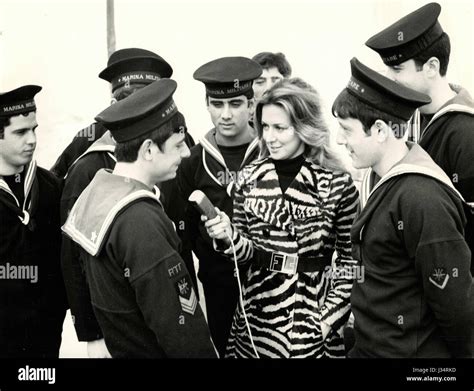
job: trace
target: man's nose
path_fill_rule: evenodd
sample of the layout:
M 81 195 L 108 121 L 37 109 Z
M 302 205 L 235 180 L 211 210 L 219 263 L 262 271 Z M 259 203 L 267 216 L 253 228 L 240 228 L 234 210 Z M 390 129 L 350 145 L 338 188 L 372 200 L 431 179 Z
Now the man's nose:
M 343 134 L 343 132 L 340 128 L 337 132 L 336 139 L 336 143 L 340 145 L 345 145 L 346 143 L 346 139 Z
M 230 111 L 230 106 L 228 104 L 224 104 L 222 109 L 221 116 L 224 119 L 230 119 L 232 116 L 231 109 Z
M 185 144 L 182 151 L 181 156 L 182 159 L 190 157 L 190 151 L 189 147 Z
M 27 138 L 26 140 L 27 144 L 36 144 L 36 135 L 34 131 L 33 130 L 29 130 L 27 133 Z
M 262 95 L 271 89 L 276 82 L 277 81 L 273 81 L 270 79 L 268 80 L 267 80 L 265 84 L 265 88 L 263 93 Z

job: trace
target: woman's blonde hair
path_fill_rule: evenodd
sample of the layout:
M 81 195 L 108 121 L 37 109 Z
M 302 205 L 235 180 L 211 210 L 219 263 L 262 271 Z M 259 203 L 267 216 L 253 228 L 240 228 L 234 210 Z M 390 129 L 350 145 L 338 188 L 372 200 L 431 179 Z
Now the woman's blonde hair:
M 330 145 L 330 131 L 323 118 L 320 98 L 318 92 L 309 84 L 299 78 L 292 78 L 283 80 L 277 83 L 269 90 L 264 95 L 257 105 L 255 115 L 255 125 L 260 143 L 260 157 L 267 157 L 269 152 L 263 139 L 262 122 L 262 108 L 266 105 L 275 105 L 282 108 L 289 115 L 291 123 L 295 130 L 295 132 L 305 145 L 305 149 L 304 153 L 305 157 L 324 168 L 335 171 L 346 171 L 346 168 Z

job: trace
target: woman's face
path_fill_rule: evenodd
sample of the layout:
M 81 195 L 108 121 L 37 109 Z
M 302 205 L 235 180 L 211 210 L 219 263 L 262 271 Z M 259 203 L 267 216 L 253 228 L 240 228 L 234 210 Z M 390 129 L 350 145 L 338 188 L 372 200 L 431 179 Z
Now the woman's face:
M 296 157 L 304 152 L 304 144 L 296 133 L 294 128 L 291 124 L 290 118 L 287 112 L 279 106 L 269 104 L 262 107 L 262 137 L 269 151 L 271 157 L 275 160 L 281 160 L 290 159 Z

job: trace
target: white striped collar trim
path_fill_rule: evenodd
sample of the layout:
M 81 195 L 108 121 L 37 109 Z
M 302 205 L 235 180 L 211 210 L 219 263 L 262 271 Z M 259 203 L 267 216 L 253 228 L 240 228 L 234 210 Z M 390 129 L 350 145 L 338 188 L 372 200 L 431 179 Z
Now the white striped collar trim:
M 423 131 L 423 132 L 420 137 L 420 139 L 426 134 L 428 129 L 433 122 L 440 117 L 445 114 L 449 112 L 460 112 L 469 114 L 474 115 L 474 108 L 472 108 L 468 106 L 460 104 L 451 104 L 443 108 L 435 114 Z
M 250 156 L 254 151 L 256 149 L 259 147 L 259 142 L 258 138 L 255 138 L 250 144 L 244 156 L 244 158 L 242 162 L 242 166 L 246 165 L 246 163 Z
M 204 167 L 206 171 L 212 180 L 220 186 L 225 186 L 216 178 L 208 167 L 206 160 L 206 150 L 207 149 L 203 148 L 202 153 L 202 159 Z
M 417 144 L 419 143 L 420 135 L 420 113 L 419 109 L 416 109 L 412 117 L 408 122 L 408 127 L 406 136 L 409 138 L 411 135 L 412 139 L 413 140 L 408 140 Z
M 117 214 L 126 206 L 130 203 L 140 198 L 150 198 L 155 200 L 161 204 L 159 200 L 159 189 L 156 195 L 152 192 L 147 190 L 138 190 L 120 200 L 108 213 L 94 241 L 83 235 L 79 230 L 77 230 L 74 224 L 76 210 L 76 206 L 79 204 L 82 194 L 74 205 L 66 222 L 61 229 L 67 234 L 76 242 L 82 246 L 90 255 L 95 256 L 99 253 L 103 243 L 102 243 L 107 233 Z
M 465 202 L 461 194 L 457 191 L 449 180 L 449 178 L 433 170 L 413 164 L 399 164 L 391 170 L 383 177 L 379 181 L 370 192 L 370 178 L 372 169 L 369 169 L 364 180 L 366 182 L 366 187 L 362 183 L 362 189 L 361 193 L 369 191 L 367 199 L 361 197 L 361 205 L 363 209 L 373 193 L 384 183 L 390 179 L 397 176 L 413 173 L 414 174 L 422 174 L 433 178 L 441 182 L 451 188 L 463 202 Z M 362 239 L 365 225 L 361 227 L 359 234 L 360 241 Z
M 222 154 L 219 149 L 214 146 L 208 139 L 204 137 L 204 138 L 200 139 L 200 143 L 205 150 L 224 167 L 227 168 L 224 158 Z M 258 146 L 259 142 L 258 138 L 254 138 L 250 143 L 247 149 L 243 159 L 241 167 L 245 165 L 250 156 Z
M 37 166 L 36 161 L 32 160 L 26 168 L 27 171 L 25 175 L 24 186 L 24 201 L 22 206 L 20 206 L 19 201 L 11 190 L 6 182 L 2 177 L 0 180 L 0 189 L 2 189 L 6 192 L 13 197 L 18 207 L 22 209 L 24 215 L 25 217 L 28 213 L 26 210 L 26 203 L 32 187 L 35 177 Z M 28 219 L 23 219 L 19 217 L 22 222 L 26 225 Z M 30 198 L 29 206 L 31 205 L 31 200 Z M 23 222 L 26 221 L 26 224 Z
M 218 148 L 217 148 L 209 141 L 205 138 L 200 139 L 200 144 L 202 145 L 203 149 L 207 152 L 216 160 L 223 166 L 226 167 L 226 164 L 222 154 L 221 153 Z
M 109 145 L 94 145 L 94 144 L 90 147 L 71 164 L 68 171 L 64 177 L 64 179 L 66 179 L 68 175 L 69 171 L 77 162 L 85 156 L 93 152 L 107 152 L 108 156 L 109 156 L 116 162 L 117 162 L 116 158 L 114 155 L 115 150 L 115 146 Z
M 15 201 L 18 207 L 20 207 L 18 199 L 16 197 L 9 187 L 5 180 L 4 179 L 0 179 L 0 189 L 4 190 L 7 193 L 14 198 Z
M 365 173 L 362 180 L 360 198 L 361 208 L 364 208 L 368 200 L 370 192 L 370 181 L 371 175 L 373 171 L 370 167 Z
M 230 197 L 230 194 L 234 184 L 232 182 L 227 186 L 219 181 L 211 171 L 208 166 L 206 160 L 206 152 L 208 153 L 222 165 L 225 169 L 227 173 L 230 174 L 230 172 L 221 153 L 210 141 L 205 138 L 201 138 L 200 142 L 203 148 L 202 155 L 202 159 L 204 167 L 206 171 L 213 181 L 222 187 L 226 187 L 226 190 Z M 254 139 L 249 145 L 244 156 L 244 158 L 241 164 L 241 168 L 246 165 L 248 160 L 250 156 L 258 146 L 259 142 L 258 139 Z M 229 178 L 232 176 L 229 174 Z
M 465 201 L 462 196 L 456 188 L 452 184 L 448 177 L 440 173 L 425 167 L 421 167 L 417 165 L 404 163 L 406 164 L 400 164 L 396 166 L 391 170 L 383 177 L 379 181 L 370 192 L 368 199 L 382 184 L 386 182 L 390 179 L 394 177 L 406 174 L 422 174 L 433 178 L 443 183 L 452 189 L 464 203 Z

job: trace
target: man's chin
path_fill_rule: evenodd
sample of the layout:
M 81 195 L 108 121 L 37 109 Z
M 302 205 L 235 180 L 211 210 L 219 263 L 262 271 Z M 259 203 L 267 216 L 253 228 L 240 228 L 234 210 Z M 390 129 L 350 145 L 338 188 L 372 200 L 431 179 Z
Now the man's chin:
M 25 168 L 25 166 L 32 160 L 30 159 L 30 160 L 25 162 L 21 162 L 9 163 L 4 165 L 0 165 L 0 175 L 7 176 L 18 174 L 23 172 Z
M 352 166 L 356 169 L 362 169 L 369 168 L 369 165 L 365 164 L 357 159 L 352 158 Z
M 28 156 L 24 157 L 17 162 L 16 161 L 15 166 L 20 167 L 22 167 L 30 163 L 33 159 L 33 154 L 29 155 L 26 155 Z
M 235 136 L 237 132 L 235 129 L 235 127 L 224 128 L 220 126 L 217 129 L 220 134 L 227 137 L 231 137 Z
M 177 174 L 177 168 L 175 171 L 171 172 L 170 172 L 166 175 L 163 177 L 162 183 L 163 182 L 176 178 Z

